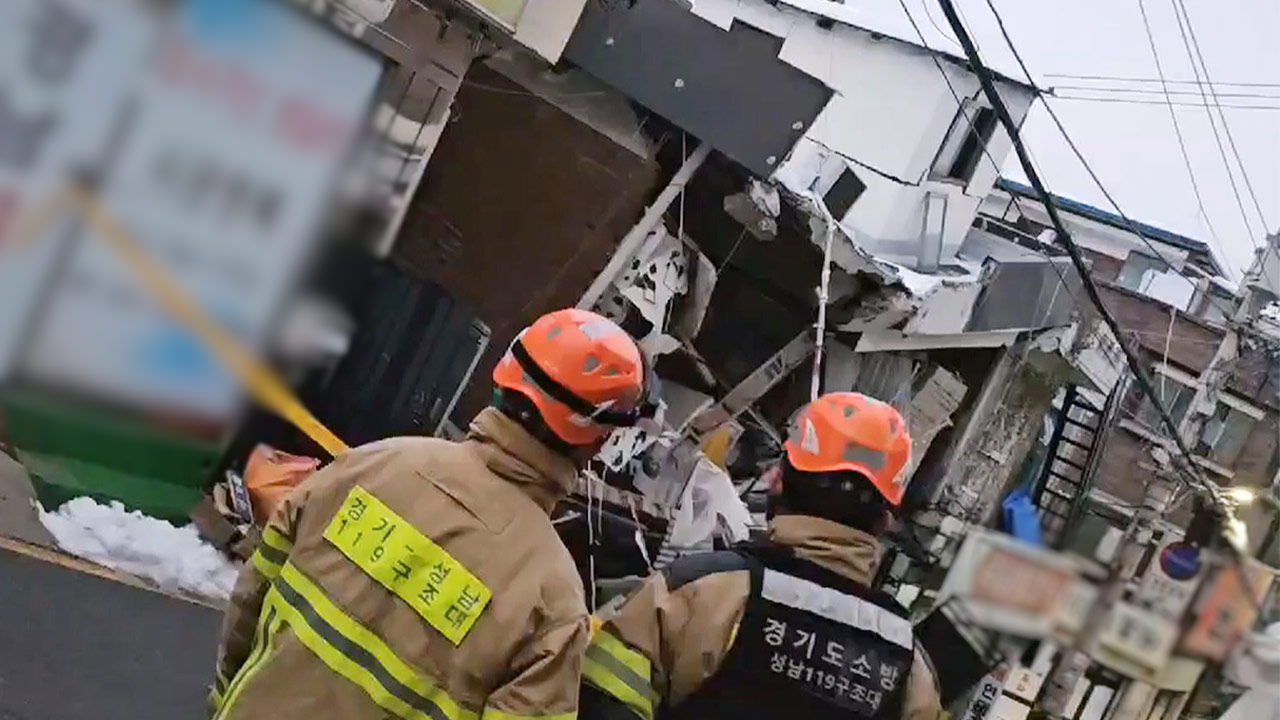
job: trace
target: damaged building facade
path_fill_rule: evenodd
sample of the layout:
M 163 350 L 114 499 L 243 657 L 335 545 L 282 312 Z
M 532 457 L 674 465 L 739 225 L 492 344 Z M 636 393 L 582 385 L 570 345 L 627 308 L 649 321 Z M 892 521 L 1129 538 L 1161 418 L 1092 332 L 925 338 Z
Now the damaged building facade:
M 758 500 L 752 486 L 779 453 L 789 421 L 817 383 L 820 391 L 857 390 L 891 402 L 905 414 L 914 440 L 908 509 L 923 531 L 897 538 L 884 580 L 912 592 L 934 560 L 932 530 L 994 521 L 1053 400 L 1092 336 L 1071 299 L 1079 291 L 1066 262 L 974 225 L 1011 145 L 963 58 L 915 40 L 907 17 L 874 18 L 822 1 L 583 3 L 570 23 L 532 21 L 546 7 L 530 2 L 515 24 L 557 31 L 535 43 L 509 23 L 492 26 L 483 2 L 461 15 L 425 11 L 422 3 L 392 3 L 382 22 L 367 12 L 363 35 L 421 69 L 405 78 L 401 109 L 387 111 L 405 157 L 394 180 L 406 199 L 392 209 L 375 279 L 364 287 L 350 350 L 315 395 L 320 416 L 352 443 L 396 433 L 454 433 L 490 401 L 488 374 L 519 330 L 543 312 L 571 305 L 598 308 L 638 337 L 662 383 L 664 433 L 615 433 L 577 503 L 603 495 L 602 531 L 580 539 L 598 549 L 598 578 L 643 573 L 665 553 L 706 546 L 714 535 L 743 538 L 751 523 L 736 498 Z M 1035 91 L 1009 74 L 997 74 L 997 87 L 1017 122 L 1028 113 Z M 395 50 L 412 23 L 431 23 L 433 42 Z M 400 116 L 425 116 L 429 121 L 406 126 Z
M 971 226 L 1011 145 L 962 59 L 910 40 L 910 28 L 859 19 L 823 2 L 654 2 L 586 6 L 555 67 L 507 48 L 472 65 L 392 254 L 397 263 L 475 308 L 494 335 L 454 416 L 457 425 L 487 401 L 485 377 L 517 330 L 539 313 L 568 304 L 599 308 L 639 338 L 662 382 L 665 434 L 616 433 L 596 470 L 606 482 L 584 491 L 604 494 L 605 520 L 618 531 L 593 538 L 603 556 L 633 558 L 613 569 L 597 565 L 597 577 L 643 572 L 659 551 L 705 546 L 718 523 L 745 533 L 746 518 L 722 517 L 690 533 L 680 515 L 733 487 L 741 495 L 779 455 L 789 419 L 809 397 L 816 373 L 821 391 L 859 390 L 901 408 L 915 440 L 909 509 L 942 508 L 933 519 L 962 510 L 966 522 L 990 521 L 1060 383 L 1069 342 L 1041 337 L 1075 323 L 1068 265 Z M 1034 100 L 1031 87 L 1002 75 L 997 86 L 1018 120 Z M 903 562 L 885 564 L 900 583 L 914 565 L 928 564 L 918 538 L 902 538 Z M 821 359 L 815 369 L 819 305 L 824 314 Z M 643 552 L 631 537 L 637 524 L 648 533 Z M 494 278 L 504 278 L 504 293 L 493 293 Z
M 1150 226 L 1138 226 L 1146 241 L 1136 236 L 1123 218 L 1065 198 L 1057 198 L 1063 216 L 1091 266 L 1091 275 L 1105 304 L 1117 319 L 1124 342 L 1137 352 L 1175 422 L 1182 422 L 1200 376 L 1207 370 L 1241 298 L 1205 243 Z M 1095 527 L 1081 534 L 1082 542 L 1096 541 L 1100 533 L 1118 533 L 1142 499 L 1144 489 L 1161 470 L 1150 449 L 1163 445 L 1165 436 L 1154 405 L 1130 382 L 1114 395 L 1105 437 L 1096 438 L 1078 426 L 1065 430 L 1067 442 L 1057 440 L 1039 474 L 1037 497 L 1041 506 L 1055 504 L 1054 495 L 1070 495 L 1082 522 Z M 1190 448 L 1206 475 L 1222 486 L 1270 487 L 1280 465 L 1275 339 L 1264 332 L 1245 333 L 1211 418 Z M 1063 252 L 1053 239 L 1044 210 L 1029 187 L 1003 179 L 980 211 L 977 225 L 1053 253 Z M 1275 563 L 1275 531 L 1269 512 L 1248 511 L 1250 551 Z M 1184 499 L 1173 508 L 1163 533 L 1178 538 L 1191 515 L 1191 504 Z M 1091 407 L 1102 407 L 1097 387 L 1082 384 L 1079 391 Z M 1254 303 L 1273 302 L 1274 292 L 1265 288 L 1255 291 Z M 1122 375 L 1123 362 L 1112 354 L 1112 366 Z

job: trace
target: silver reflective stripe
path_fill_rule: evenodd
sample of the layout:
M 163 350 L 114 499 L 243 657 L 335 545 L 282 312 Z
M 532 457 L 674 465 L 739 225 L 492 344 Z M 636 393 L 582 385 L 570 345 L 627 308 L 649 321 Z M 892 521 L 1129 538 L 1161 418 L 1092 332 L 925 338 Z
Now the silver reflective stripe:
M 762 595 L 767 600 L 815 614 L 834 621 L 876 634 L 894 644 L 909 650 L 913 649 L 912 625 L 909 621 L 860 598 L 833 590 L 803 579 L 766 569 L 764 573 Z

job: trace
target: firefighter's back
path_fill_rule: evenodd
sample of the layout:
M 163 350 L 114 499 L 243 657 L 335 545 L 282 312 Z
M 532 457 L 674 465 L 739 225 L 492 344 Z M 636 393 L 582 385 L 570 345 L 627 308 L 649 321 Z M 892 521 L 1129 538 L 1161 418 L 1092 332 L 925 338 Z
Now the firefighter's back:
M 468 720 L 479 715 L 540 716 L 569 712 L 577 705 L 553 679 L 577 669 L 558 671 L 555 664 L 576 662 L 564 650 L 585 644 L 587 622 L 581 584 L 571 560 L 538 502 L 538 483 L 547 481 L 534 467 L 497 446 L 473 439 L 459 444 L 427 438 L 395 438 L 359 448 L 343 456 L 320 485 L 313 488 L 296 525 L 293 547 L 262 609 L 257 645 L 240 675 L 253 675 L 243 686 L 228 718 L 432 718 L 436 720 Z

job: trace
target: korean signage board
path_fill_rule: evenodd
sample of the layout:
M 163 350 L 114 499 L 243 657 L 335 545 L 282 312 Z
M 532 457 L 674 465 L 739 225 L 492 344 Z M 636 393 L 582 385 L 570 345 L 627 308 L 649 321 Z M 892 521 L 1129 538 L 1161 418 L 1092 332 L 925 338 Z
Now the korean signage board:
M 1068 589 L 1059 607 L 1053 623 L 1055 638 L 1065 644 L 1070 643 L 1077 633 L 1083 629 L 1088 613 L 1098 595 L 1098 588 L 1084 577 L 1077 577 Z
M 1252 627 L 1257 617 L 1258 607 L 1265 597 L 1275 579 L 1275 570 L 1251 558 L 1242 558 L 1239 563 L 1227 560 L 1206 583 L 1195 608 L 1195 622 L 1183 636 L 1179 649 L 1180 653 L 1217 662 L 1225 661 L 1232 649 Z
M 996 673 L 992 673 L 985 676 L 974 691 L 972 698 L 962 714 L 958 716 L 960 720 L 987 720 L 993 708 L 1001 696 L 1002 692 L 1003 682 L 998 678 Z
M 60 244 L 67 240 L 68 225 L 55 224 L 34 237 L 19 237 L 31 216 L 55 194 L 76 169 L 96 166 L 106 152 L 127 93 L 143 68 L 156 29 L 148 13 L 130 4 L 100 0 L 6 0 L 0 4 L 0 382 L 10 379 L 16 368 L 22 343 L 44 288 L 54 270 Z
M 1044 637 L 1050 634 L 1077 578 L 1076 564 L 1065 555 L 1027 544 L 994 531 L 973 529 L 968 534 L 939 592 L 939 603 L 955 597 L 977 626 L 1024 637 Z
M 1025 667 L 1017 667 L 1012 670 L 1009 677 L 1004 686 L 1006 693 L 1029 703 L 1033 703 L 1038 695 L 1044 680 L 1043 675 Z
M 1176 624 L 1157 613 L 1127 602 L 1118 602 L 1108 617 L 1092 654 L 1098 662 L 1122 674 L 1149 682 L 1157 678 L 1167 662 L 1178 639 L 1178 628 Z
M 380 58 L 288 5 L 268 0 L 183 0 L 171 14 L 155 17 L 147 63 L 125 95 L 127 110 L 116 118 L 111 156 L 102 164 L 100 200 L 112 215 L 186 293 L 236 337 L 252 347 L 262 345 L 277 311 L 316 242 L 329 198 L 355 140 L 364 129 L 383 70 Z M 113 401 L 216 421 L 230 419 L 240 403 L 237 383 L 186 330 L 174 322 L 102 240 L 86 229 L 73 247 L 22 359 L 22 373 L 45 383 L 76 389 Z M 116 9 L 116 1 L 97 4 Z

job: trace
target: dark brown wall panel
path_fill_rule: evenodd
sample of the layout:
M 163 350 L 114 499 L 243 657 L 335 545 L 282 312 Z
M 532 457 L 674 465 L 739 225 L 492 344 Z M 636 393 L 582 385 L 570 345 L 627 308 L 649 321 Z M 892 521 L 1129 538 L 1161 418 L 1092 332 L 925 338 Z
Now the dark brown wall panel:
M 484 65 L 473 65 L 454 102 L 453 116 L 431 159 L 426 176 L 412 202 L 394 252 L 396 263 L 410 272 L 430 279 L 476 311 L 492 331 L 492 342 L 454 416 L 468 418 L 488 402 L 490 371 L 516 333 L 541 313 L 574 304 L 606 262 L 617 243 L 642 213 L 645 201 L 659 180 L 657 165 L 620 146 Z

